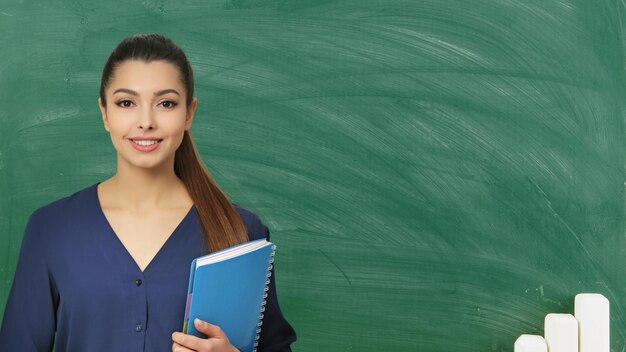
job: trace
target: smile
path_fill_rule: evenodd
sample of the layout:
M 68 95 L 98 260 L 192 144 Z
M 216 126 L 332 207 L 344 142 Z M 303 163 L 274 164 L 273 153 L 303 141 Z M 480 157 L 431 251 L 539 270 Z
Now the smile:
M 136 140 L 130 139 L 131 144 L 134 148 L 135 149 L 142 152 L 150 152 L 155 150 L 159 147 L 162 140 L 163 139 L 148 139 Z
M 142 146 L 149 146 L 154 144 L 158 142 L 158 140 L 133 140 L 133 142 Z

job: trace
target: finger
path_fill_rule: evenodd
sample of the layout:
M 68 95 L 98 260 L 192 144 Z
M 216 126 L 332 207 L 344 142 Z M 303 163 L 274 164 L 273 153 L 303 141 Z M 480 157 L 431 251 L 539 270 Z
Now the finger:
M 199 338 L 195 336 L 182 333 L 176 332 L 171 335 L 174 343 L 186 348 L 180 350 L 186 352 L 188 349 L 192 351 L 196 351 L 200 350 L 206 346 L 207 340 Z
M 187 348 L 178 344 L 179 343 L 174 342 L 172 348 L 172 352 L 194 352 L 194 351 Z
M 194 324 L 197 330 L 205 334 L 210 338 L 224 338 L 225 336 L 224 332 L 222 330 L 219 326 L 215 325 L 209 323 L 196 318 L 194 321 Z

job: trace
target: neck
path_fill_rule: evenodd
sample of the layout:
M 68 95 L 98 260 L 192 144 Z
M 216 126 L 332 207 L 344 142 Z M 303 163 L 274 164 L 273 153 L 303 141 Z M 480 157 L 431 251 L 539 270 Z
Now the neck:
M 157 208 L 166 208 L 177 207 L 189 202 L 189 197 L 181 197 L 181 195 L 187 195 L 186 188 L 180 179 L 176 176 L 173 166 L 173 161 L 165 165 L 149 169 L 132 166 L 118 160 L 118 166 L 117 173 L 109 180 L 117 206 L 133 210 L 139 211 Z

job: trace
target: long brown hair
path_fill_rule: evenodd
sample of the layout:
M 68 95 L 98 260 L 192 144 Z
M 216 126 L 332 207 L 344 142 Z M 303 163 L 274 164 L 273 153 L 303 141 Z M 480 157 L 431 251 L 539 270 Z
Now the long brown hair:
M 182 142 L 175 154 L 174 171 L 184 184 L 194 203 L 209 250 L 215 251 L 248 241 L 249 237 L 244 224 L 236 209 L 217 185 L 210 175 L 196 150 L 190 131 L 185 131 Z M 193 101 L 194 85 L 193 73 L 190 64 L 182 49 L 170 39 L 160 34 L 138 34 L 122 40 L 110 55 L 103 69 L 99 94 L 102 103 L 106 108 L 106 100 L 105 91 L 109 85 L 115 70 L 121 63 L 127 60 L 136 60 L 146 62 L 161 60 L 178 66 L 183 84 L 187 90 L 186 102 L 188 109 Z

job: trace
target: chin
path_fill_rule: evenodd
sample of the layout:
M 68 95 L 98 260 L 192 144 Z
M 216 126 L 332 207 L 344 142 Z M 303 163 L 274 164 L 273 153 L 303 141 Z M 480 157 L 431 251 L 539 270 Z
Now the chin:
M 153 164 L 143 163 L 133 164 L 134 167 L 144 169 L 159 169 L 161 166 L 162 168 L 162 164 Z
M 167 165 L 167 160 L 165 159 L 151 157 L 149 158 L 124 158 L 125 164 L 132 168 L 145 169 L 151 169 L 156 170 L 161 169 Z M 139 159 L 145 159 L 143 160 L 137 160 Z M 145 160 L 150 159 L 152 160 Z

